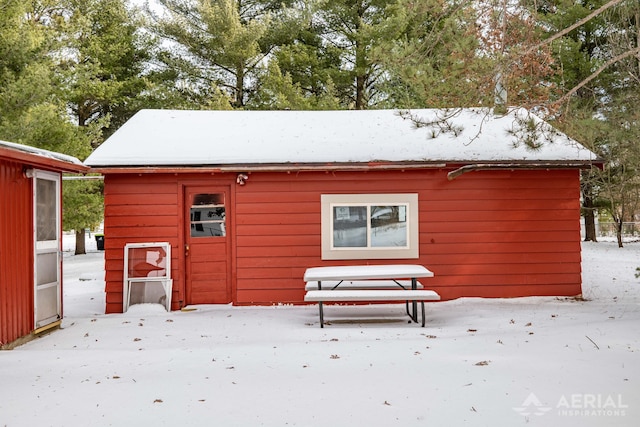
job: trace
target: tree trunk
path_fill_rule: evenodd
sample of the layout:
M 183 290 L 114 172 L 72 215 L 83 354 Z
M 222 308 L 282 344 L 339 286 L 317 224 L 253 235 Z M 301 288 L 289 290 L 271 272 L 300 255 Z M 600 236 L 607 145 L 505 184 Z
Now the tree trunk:
M 591 241 L 596 242 L 597 238 L 595 226 L 595 209 L 593 199 L 593 192 L 590 177 L 590 172 L 583 172 L 581 175 L 581 182 L 580 187 L 583 201 L 582 206 L 582 214 L 585 219 L 585 236 L 584 241 Z
M 367 77 L 367 55 L 365 45 L 361 40 L 357 39 L 355 41 L 355 60 L 354 64 L 355 78 L 355 110 L 363 110 L 367 108 L 365 88 Z M 359 35 L 362 30 L 363 24 L 362 22 L 366 9 L 363 9 L 363 5 L 359 4 L 357 20 L 355 24 L 355 33 Z
M 585 236 L 584 241 L 588 241 L 597 242 L 597 238 L 595 224 L 595 211 L 592 198 L 590 196 L 584 195 L 583 206 L 583 214 L 585 221 Z
M 635 16 L 635 21 L 637 30 L 636 37 L 636 47 L 640 47 L 640 25 L 638 25 L 640 22 L 640 12 L 636 11 Z M 640 75 L 640 51 L 637 56 L 637 60 L 638 72 Z
M 362 110 L 366 108 L 365 101 L 365 81 L 366 77 L 358 75 L 356 78 L 356 89 L 355 110 Z
M 616 226 L 616 235 L 619 249 L 623 247 L 622 235 L 623 221 L 623 219 L 622 218 L 618 219 L 614 219 Z
M 81 230 L 76 230 L 75 233 L 76 240 L 75 251 L 75 255 L 86 254 L 85 235 L 85 230 L 83 229 Z
M 239 64 L 236 69 L 235 95 L 233 103 L 235 108 L 242 108 L 244 105 L 244 64 Z

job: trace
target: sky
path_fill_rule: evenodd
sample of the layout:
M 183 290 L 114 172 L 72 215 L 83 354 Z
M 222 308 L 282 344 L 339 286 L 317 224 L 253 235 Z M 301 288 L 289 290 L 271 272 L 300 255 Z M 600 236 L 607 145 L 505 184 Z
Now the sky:
M 229 305 L 192 306 L 189 311 L 167 312 L 158 304 L 133 305 L 126 314 L 104 314 L 103 254 L 90 239 L 88 255 L 64 254 L 64 318 L 61 329 L 9 351 L 0 351 L 0 426 L 245 426 L 441 426 L 635 426 L 640 416 L 640 280 L 633 274 L 640 265 L 640 242 L 627 243 L 621 250 L 614 242 L 583 243 L 583 298 L 534 297 L 507 299 L 466 298 L 427 304 L 427 327 L 407 323 L 403 305 L 326 306 L 324 319 L 331 323 L 319 329 L 317 306 L 234 307 Z M 436 277 L 422 280 L 426 288 Z

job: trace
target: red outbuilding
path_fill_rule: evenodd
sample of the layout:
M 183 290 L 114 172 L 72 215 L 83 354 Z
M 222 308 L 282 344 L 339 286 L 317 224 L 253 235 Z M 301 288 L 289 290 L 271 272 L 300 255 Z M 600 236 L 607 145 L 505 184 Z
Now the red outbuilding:
M 9 347 L 20 338 L 57 326 L 62 318 L 61 182 L 62 172 L 83 173 L 89 169 L 74 157 L 22 145 L 0 141 L 0 347 Z
M 306 267 L 361 264 L 423 264 L 436 274 L 424 285 L 438 292 L 442 298 L 550 295 L 574 296 L 581 293 L 580 213 L 580 170 L 602 162 L 591 152 L 528 112 L 519 109 L 500 116 L 484 110 L 414 110 L 410 113 L 427 125 L 419 126 L 398 111 L 190 111 L 142 110 L 119 129 L 84 162 L 105 176 L 105 216 L 106 312 L 122 312 L 126 287 L 124 250 L 126 243 L 169 242 L 172 286 L 171 302 L 173 310 L 192 304 L 229 303 L 241 305 L 303 302 L 304 290 L 303 275 Z M 149 260 L 162 258 L 158 247 Z

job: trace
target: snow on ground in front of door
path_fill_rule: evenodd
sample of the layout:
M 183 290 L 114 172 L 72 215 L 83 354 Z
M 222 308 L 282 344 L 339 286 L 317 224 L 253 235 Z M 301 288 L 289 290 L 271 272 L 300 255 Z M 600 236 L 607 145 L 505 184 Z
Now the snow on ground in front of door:
M 124 314 L 104 315 L 103 253 L 91 250 L 86 256 L 65 253 L 64 311 L 62 329 L 9 351 L 0 352 L 0 426 L 228 426 L 310 426 L 341 425 L 391 426 L 458 425 L 507 426 L 635 426 L 640 415 L 640 280 L 633 275 L 640 264 L 640 243 L 629 243 L 622 250 L 609 242 L 583 244 L 584 301 L 563 298 L 465 299 L 428 304 L 426 328 L 407 323 L 402 305 L 326 307 L 325 315 L 332 324 L 319 329 L 317 306 L 234 307 L 226 305 L 193 307 L 195 311 L 167 313 L 160 305 L 137 305 Z

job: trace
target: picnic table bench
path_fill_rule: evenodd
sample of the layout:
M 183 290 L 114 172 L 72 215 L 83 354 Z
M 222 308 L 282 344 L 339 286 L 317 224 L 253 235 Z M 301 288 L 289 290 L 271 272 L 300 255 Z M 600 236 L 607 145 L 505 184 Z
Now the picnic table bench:
M 308 302 L 317 302 L 319 307 L 320 327 L 324 327 L 323 302 L 366 302 L 383 301 L 387 302 L 406 301 L 407 313 L 414 322 L 418 323 L 417 314 L 417 303 L 421 302 L 422 314 L 422 326 L 425 326 L 425 314 L 424 301 L 440 300 L 440 296 L 432 290 L 425 290 L 423 286 L 417 279 L 421 277 L 433 277 L 433 273 L 423 266 L 419 265 L 360 265 L 354 266 L 315 267 L 307 269 L 304 276 L 306 293 L 304 300 Z M 409 310 L 409 302 L 412 302 L 412 311 Z

